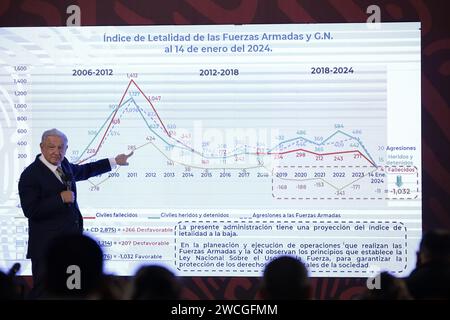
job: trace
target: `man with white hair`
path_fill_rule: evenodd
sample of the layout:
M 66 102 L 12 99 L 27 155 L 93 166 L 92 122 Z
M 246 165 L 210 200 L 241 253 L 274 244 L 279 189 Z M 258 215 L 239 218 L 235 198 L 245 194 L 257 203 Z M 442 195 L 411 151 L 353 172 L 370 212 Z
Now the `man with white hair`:
M 23 212 L 28 219 L 28 230 L 29 236 L 27 258 L 32 259 L 33 289 L 30 296 L 36 299 L 44 293 L 43 280 L 44 272 L 43 259 L 50 241 L 59 236 L 67 234 L 83 234 L 83 219 L 77 203 L 76 181 L 85 180 L 97 175 L 107 172 L 118 165 L 128 165 L 127 159 L 134 153 L 117 155 L 115 158 L 98 160 L 98 161 L 81 165 L 72 164 L 65 157 L 68 146 L 68 141 L 66 135 L 57 129 L 52 129 L 44 132 L 40 143 L 41 153 L 36 158 L 22 173 L 18 185 L 20 199 Z

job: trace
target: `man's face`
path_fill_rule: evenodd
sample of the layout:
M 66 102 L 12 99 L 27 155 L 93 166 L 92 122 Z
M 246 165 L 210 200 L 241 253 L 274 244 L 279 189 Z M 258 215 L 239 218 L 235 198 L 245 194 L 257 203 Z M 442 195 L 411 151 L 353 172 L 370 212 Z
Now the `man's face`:
M 48 136 L 44 142 L 40 144 L 42 154 L 47 161 L 54 165 L 59 166 L 64 158 L 67 149 L 67 145 L 65 145 L 63 139 L 57 136 Z

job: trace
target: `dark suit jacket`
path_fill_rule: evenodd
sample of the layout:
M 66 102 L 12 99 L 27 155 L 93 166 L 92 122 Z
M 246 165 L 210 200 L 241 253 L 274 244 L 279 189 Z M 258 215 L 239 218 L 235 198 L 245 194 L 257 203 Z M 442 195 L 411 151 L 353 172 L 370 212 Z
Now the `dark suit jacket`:
M 61 166 L 66 175 L 72 179 L 71 184 L 71 189 L 75 194 L 75 202 L 71 205 L 63 203 L 60 193 L 67 188 L 44 163 L 40 160 L 38 155 L 33 163 L 26 168 L 21 175 L 18 187 L 21 204 L 24 214 L 28 218 L 29 234 L 27 258 L 43 258 L 48 243 L 54 238 L 60 235 L 73 233 L 77 233 L 81 234 L 83 230 L 83 222 L 81 214 L 76 201 L 76 188 L 75 181 L 85 180 L 91 177 L 110 171 L 111 167 L 108 159 L 99 160 L 99 161 L 82 165 L 71 164 L 65 157 Z

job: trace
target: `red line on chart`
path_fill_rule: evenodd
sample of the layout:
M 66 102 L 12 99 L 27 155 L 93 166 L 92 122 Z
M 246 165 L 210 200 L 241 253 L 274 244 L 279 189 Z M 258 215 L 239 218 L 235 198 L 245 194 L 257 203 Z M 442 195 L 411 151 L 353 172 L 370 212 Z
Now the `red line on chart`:
M 135 82 L 136 81 L 132 80 L 130 81 L 133 82 L 133 83 L 145 98 L 148 102 L 152 108 L 156 115 L 163 128 L 167 135 L 168 136 L 170 137 L 170 135 L 164 124 L 161 119 L 158 113 L 152 103 L 148 98 L 147 96 Z
M 128 90 L 132 82 L 132 80 L 131 80 L 128 85 L 121 98 L 119 102 L 118 106 L 114 112 L 113 116 L 112 116 L 111 120 L 108 125 L 103 136 L 94 153 L 90 156 L 84 159 L 79 162 L 80 164 L 95 156 L 98 152 L 101 146 L 110 127 L 114 120 L 114 118 L 116 115 L 119 109 Z
M 363 154 L 358 150 L 344 151 L 340 152 L 324 153 L 318 153 L 304 149 L 295 149 L 297 150 L 292 150 L 283 152 L 275 153 L 259 153 L 257 154 L 276 155 L 283 155 L 301 151 L 304 152 L 320 156 L 324 156 L 335 155 L 346 154 L 357 153 L 367 160 L 370 163 L 374 166 L 376 165 Z

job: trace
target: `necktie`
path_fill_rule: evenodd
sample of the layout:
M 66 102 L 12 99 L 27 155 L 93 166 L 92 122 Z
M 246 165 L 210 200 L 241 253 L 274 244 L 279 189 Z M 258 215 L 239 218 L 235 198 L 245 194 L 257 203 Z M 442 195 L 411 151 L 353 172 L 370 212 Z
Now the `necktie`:
M 57 173 L 60 177 L 63 183 L 65 182 L 65 175 L 61 167 L 57 167 L 56 171 Z

